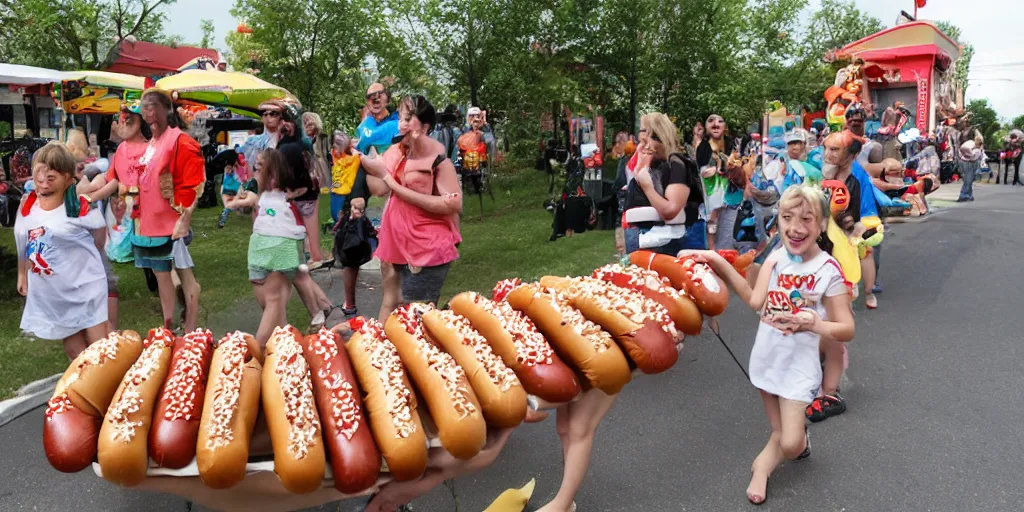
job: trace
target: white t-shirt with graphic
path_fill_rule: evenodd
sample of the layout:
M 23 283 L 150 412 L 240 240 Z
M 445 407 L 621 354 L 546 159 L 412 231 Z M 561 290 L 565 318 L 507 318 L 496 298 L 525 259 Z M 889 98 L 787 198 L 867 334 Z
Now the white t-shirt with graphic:
M 258 205 L 258 213 L 253 225 L 253 232 L 261 235 L 272 236 L 301 240 L 306 237 L 306 231 L 304 225 L 299 221 L 285 192 L 277 190 L 267 190 L 260 194 Z
M 99 209 L 91 209 L 84 217 L 69 218 L 63 205 L 51 211 L 43 210 L 33 196 L 34 202 L 25 216 L 20 208 L 14 228 L 19 260 L 28 260 L 28 294 L 20 326 L 23 331 L 27 331 L 42 339 L 58 340 L 107 321 L 107 278 L 101 258 L 90 230 L 105 228 L 104 219 Z
M 795 262 L 784 253 L 786 248 L 780 248 L 769 257 L 778 260 L 771 273 L 766 303 L 761 313 L 762 317 L 750 357 L 749 370 L 751 381 L 757 388 L 785 399 L 809 403 L 814 399 L 821 385 L 822 373 L 819 356 L 820 335 L 810 332 L 801 332 L 787 335 L 762 319 L 767 315 L 783 312 L 795 313 L 802 309 L 815 310 L 822 320 L 829 320 L 822 298 L 849 293 L 844 276 L 837 261 L 824 251 L 806 262 Z

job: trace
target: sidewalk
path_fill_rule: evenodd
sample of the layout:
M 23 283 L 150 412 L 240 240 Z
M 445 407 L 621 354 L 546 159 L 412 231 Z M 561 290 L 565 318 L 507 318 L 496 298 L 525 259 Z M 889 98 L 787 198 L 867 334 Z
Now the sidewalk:
M 254 333 L 263 313 L 255 299 L 250 297 L 237 302 L 234 307 L 222 311 L 209 314 L 206 327 L 217 335 L 238 330 Z M 376 317 L 382 301 L 381 280 L 378 261 L 374 260 L 364 265 L 359 274 L 356 295 L 356 305 L 360 315 Z M 345 321 L 341 308 L 344 303 L 344 283 L 342 268 L 335 268 L 328 271 L 313 272 L 314 281 L 324 290 L 328 298 L 338 307 L 329 314 L 326 324 L 329 327 Z M 291 297 L 293 302 L 300 301 L 294 292 Z M 295 326 L 304 332 L 307 325 Z

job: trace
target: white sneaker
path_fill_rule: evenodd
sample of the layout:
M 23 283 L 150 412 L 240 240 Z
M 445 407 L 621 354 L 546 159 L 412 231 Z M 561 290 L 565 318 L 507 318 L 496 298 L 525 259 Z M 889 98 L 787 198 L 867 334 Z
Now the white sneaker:
M 324 324 L 326 320 L 325 312 L 319 311 L 312 319 L 310 323 L 312 327 L 318 328 Z

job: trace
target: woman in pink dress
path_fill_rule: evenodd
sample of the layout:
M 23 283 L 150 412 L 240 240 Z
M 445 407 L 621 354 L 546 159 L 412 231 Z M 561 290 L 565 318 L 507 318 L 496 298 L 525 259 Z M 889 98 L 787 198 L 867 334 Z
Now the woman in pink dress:
M 369 174 L 383 181 L 387 189 L 377 188 L 376 195 L 391 194 L 383 214 L 376 256 L 383 262 L 392 264 L 398 276 L 402 301 L 437 303 L 451 263 L 459 257 L 456 245 L 462 242 L 457 220 L 462 211 L 462 199 L 457 174 L 442 144 L 428 136 L 436 118 L 435 108 L 423 97 L 418 95 L 404 98 L 399 105 L 399 130 L 402 141 L 392 146 L 378 159 L 363 158 L 363 165 Z M 384 301 L 380 314 L 382 321 L 399 305 L 396 299 Z M 397 297 L 397 290 L 385 290 L 385 297 Z

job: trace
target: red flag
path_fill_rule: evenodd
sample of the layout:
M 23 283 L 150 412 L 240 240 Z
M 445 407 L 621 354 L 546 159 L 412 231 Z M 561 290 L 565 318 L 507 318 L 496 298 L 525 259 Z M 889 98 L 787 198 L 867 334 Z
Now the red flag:
M 924 8 L 926 4 L 927 0 L 916 0 L 916 4 L 917 8 Z

